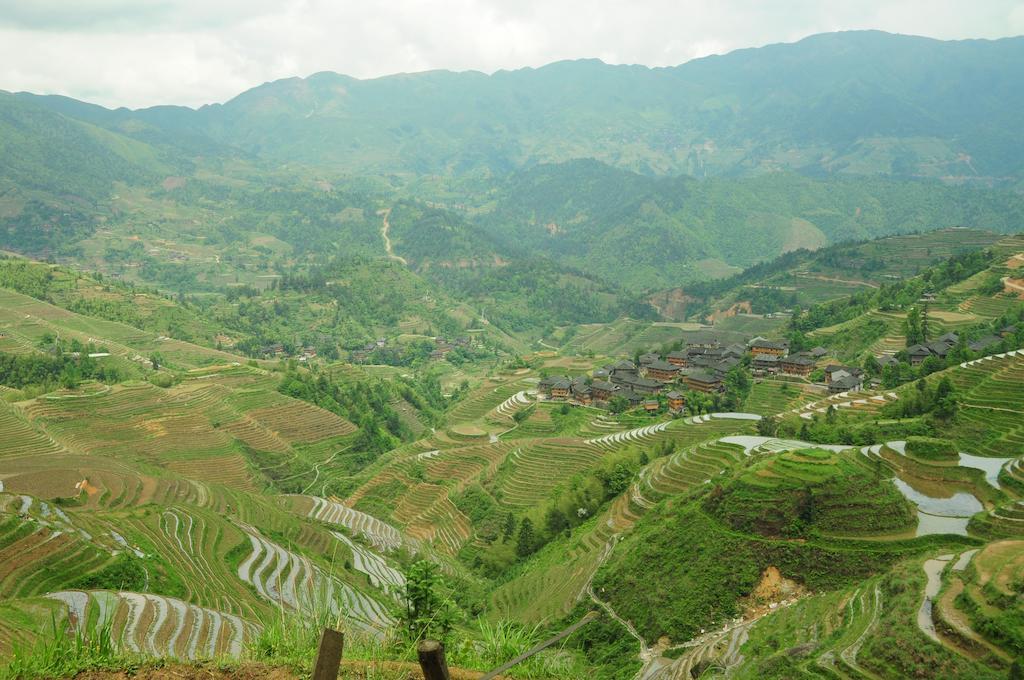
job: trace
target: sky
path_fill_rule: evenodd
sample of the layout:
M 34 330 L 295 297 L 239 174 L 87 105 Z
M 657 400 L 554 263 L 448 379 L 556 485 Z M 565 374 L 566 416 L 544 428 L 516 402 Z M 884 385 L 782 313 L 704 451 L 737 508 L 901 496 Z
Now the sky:
M 816 33 L 867 28 L 946 39 L 995 38 L 1024 34 L 1024 0 L 435 0 L 145 0 L 0 0 L 0 89 L 66 95 L 111 107 L 174 104 L 193 106 L 221 102 L 266 81 L 331 70 L 361 78 L 434 69 L 492 71 L 541 65 L 563 59 L 598 57 L 606 62 L 665 66 L 745 47 L 797 40 Z

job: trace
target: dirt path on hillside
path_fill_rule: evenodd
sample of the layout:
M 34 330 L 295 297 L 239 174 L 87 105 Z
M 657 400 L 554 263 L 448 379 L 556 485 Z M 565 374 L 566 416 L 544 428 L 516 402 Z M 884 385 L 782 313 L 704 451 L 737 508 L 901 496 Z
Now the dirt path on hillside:
M 805 273 L 798 275 L 802 278 L 805 278 L 829 282 L 832 282 L 853 285 L 864 286 L 877 289 L 879 285 L 874 283 L 856 280 L 850 280 L 832 277 L 828 277 L 821 275 L 813 275 Z
M 1002 280 L 1007 293 L 1008 292 L 1013 292 L 1017 293 L 1019 297 L 1024 297 L 1024 279 L 1015 279 L 1007 277 Z
M 598 598 L 594 592 L 591 583 L 586 586 L 586 592 L 592 601 L 604 610 L 609 616 L 623 627 L 639 644 L 639 651 L 638 656 L 642 664 L 640 671 L 634 676 L 634 680 L 648 678 L 652 665 L 660 655 L 653 647 L 649 647 L 644 639 L 632 623 L 621 618 L 610 604 Z
M 386 253 L 390 259 L 397 261 L 408 267 L 407 259 L 397 255 L 393 251 L 392 244 L 388 234 L 390 228 L 389 217 L 392 209 L 388 208 L 378 212 L 382 217 L 381 235 L 383 240 Z

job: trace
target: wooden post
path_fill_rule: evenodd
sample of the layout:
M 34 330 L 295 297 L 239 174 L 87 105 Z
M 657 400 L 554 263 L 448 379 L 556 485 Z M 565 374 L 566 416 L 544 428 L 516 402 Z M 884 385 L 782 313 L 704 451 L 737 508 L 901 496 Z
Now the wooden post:
M 324 628 L 321 638 L 311 680 L 337 680 L 342 656 L 344 637 L 342 633 L 329 628 Z
M 446 662 L 443 645 L 440 641 L 432 640 L 423 640 L 418 645 L 417 649 L 420 666 L 425 680 L 451 680 Z

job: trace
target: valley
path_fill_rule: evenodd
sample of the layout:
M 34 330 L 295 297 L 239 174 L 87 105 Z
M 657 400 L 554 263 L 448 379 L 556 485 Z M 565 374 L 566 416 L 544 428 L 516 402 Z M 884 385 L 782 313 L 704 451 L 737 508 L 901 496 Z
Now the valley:
M 362 80 L 330 72 L 264 83 L 220 105 L 113 110 L 59 95 L 0 93 L 0 680 L 105 677 L 96 673 L 308 677 L 323 628 L 345 632 L 342 678 L 414 678 L 418 641 L 443 640 L 453 677 L 476 678 L 578 622 L 586 624 L 500 677 L 569 680 L 1020 678 L 1024 644 L 1024 293 L 1024 200 L 1017 125 L 1022 39 L 947 41 L 854 30 L 653 69 L 583 60 L 495 73 L 433 71 Z

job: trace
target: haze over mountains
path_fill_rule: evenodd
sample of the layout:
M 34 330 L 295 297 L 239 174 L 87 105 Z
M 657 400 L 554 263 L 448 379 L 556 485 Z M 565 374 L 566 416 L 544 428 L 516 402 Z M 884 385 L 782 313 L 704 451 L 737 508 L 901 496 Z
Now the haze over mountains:
M 1024 38 L 948 42 L 869 31 L 831 34 L 655 69 L 585 60 L 492 74 L 433 71 L 361 81 L 331 72 L 267 83 L 225 102 L 196 109 L 170 106 L 112 110 L 60 96 L 0 94 L 0 143 L 4 159 L 0 183 L 0 248 L 82 264 L 81 252 L 132 246 L 126 239 L 140 237 L 148 255 L 129 258 L 127 272 L 146 282 L 181 291 L 214 274 L 179 256 L 157 267 L 170 242 L 208 250 L 211 239 L 258 249 L 269 235 L 306 258 L 385 256 L 377 211 L 400 205 L 393 218 L 393 252 L 434 285 L 480 304 L 513 305 L 499 271 L 511 264 L 553 282 L 547 305 L 566 299 L 567 273 L 587 282 L 581 290 L 614 292 L 585 306 L 604 322 L 628 307 L 643 317 L 635 296 L 724 275 L 790 250 L 910 231 L 964 225 L 998 231 L 1013 231 L 1023 213 L 1024 150 L 1017 126 L 1024 99 Z M 247 266 L 266 275 L 297 265 L 279 252 Z M 91 262 L 109 272 L 109 260 Z
M 325 165 L 347 172 L 504 172 L 533 164 L 588 157 L 644 174 L 739 175 L 789 168 L 817 176 L 842 173 L 999 180 L 1020 178 L 1021 139 L 1013 133 L 1024 98 L 1024 39 L 945 41 L 868 31 L 817 35 L 801 41 L 700 59 L 672 68 L 607 65 L 595 60 L 559 62 L 541 68 L 493 73 L 439 71 L 397 75 L 363 81 L 330 72 L 266 83 L 225 102 L 193 110 L 174 106 L 112 111 L 64 98 L 18 95 L 20 99 L 139 140 L 195 153 L 202 139 L 214 150 L 221 144 L 276 161 Z

